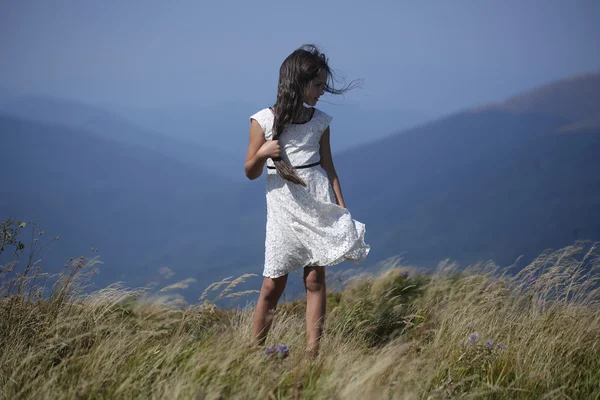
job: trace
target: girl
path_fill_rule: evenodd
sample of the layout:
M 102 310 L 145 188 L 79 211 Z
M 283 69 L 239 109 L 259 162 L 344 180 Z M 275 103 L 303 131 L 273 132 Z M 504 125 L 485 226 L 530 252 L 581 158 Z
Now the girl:
M 264 278 L 254 316 L 252 335 L 256 344 L 263 345 L 271 325 L 277 303 L 285 288 L 289 272 L 302 267 L 307 298 L 306 322 L 307 336 L 307 352 L 316 357 L 323 328 L 326 306 L 325 267 L 349 260 L 358 264 L 364 260 L 371 248 L 364 242 L 365 225 L 352 219 L 345 205 L 340 184 L 332 159 L 330 147 L 330 116 L 314 107 L 323 93 L 340 94 L 351 88 L 335 89 L 327 58 L 314 45 L 305 45 L 293 52 L 281 65 L 276 103 L 273 107 L 265 108 L 250 117 L 250 137 L 244 171 L 249 179 L 258 179 L 267 163 L 267 216 L 265 250 Z

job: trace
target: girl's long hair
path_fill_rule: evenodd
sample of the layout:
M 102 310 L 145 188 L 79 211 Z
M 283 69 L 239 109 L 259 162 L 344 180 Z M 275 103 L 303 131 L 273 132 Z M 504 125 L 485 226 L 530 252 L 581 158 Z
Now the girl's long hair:
M 299 119 L 304 109 L 304 99 L 310 84 L 323 70 L 326 74 L 326 79 L 324 91 L 333 94 L 341 94 L 359 85 L 359 81 L 353 81 L 340 89 L 333 87 L 336 80 L 333 72 L 330 68 L 325 54 L 321 53 L 315 45 L 303 45 L 288 56 L 281 65 L 280 69 L 276 103 L 273 107 L 274 112 L 273 139 L 277 140 L 288 126 L 293 122 Z M 305 182 L 298 176 L 292 166 L 281 158 L 273 159 L 278 173 L 285 179 L 294 183 L 306 186 Z

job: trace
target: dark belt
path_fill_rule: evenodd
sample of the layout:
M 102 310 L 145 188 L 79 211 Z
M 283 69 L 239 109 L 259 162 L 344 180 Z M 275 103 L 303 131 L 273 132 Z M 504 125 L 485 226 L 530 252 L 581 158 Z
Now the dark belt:
M 292 168 L 297 169 L 301 169 L 313 167 L 319 165 L 320 165 L 320 161 L 316 161 L 318 162 L 312 163 L 307 165 L 299 166 L 292 167 Z M 276 167 L 272 166 L 267 166 L 268 169 L 276 169 Z

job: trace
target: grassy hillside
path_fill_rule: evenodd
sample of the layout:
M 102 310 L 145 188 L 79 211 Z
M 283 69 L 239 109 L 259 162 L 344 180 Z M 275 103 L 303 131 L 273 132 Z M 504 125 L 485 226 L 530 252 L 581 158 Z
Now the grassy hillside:
M 177 287 L 186 287 L 185 281 L 155 293 L 114 285 L 90 294 L 82 294 L 85 277 L 94 260 L 74 259 L 54 281 L 33 266 L 27 273 L 17 265 L 5 263 L 1 271 L 0 328 L 0 398 L 275 398 L 428 398 L 439 399 L 460 396 L 506 399 L 531 398 L 598 398 L 600 394 L 600 295 L 598 287 L 599 243 L 578 243 L 555 252 L 545 252 L 516 276 L 504 275 L 492 265 L 481 265 L 462 270 L 446 261 L 433 273 L 427 275 L 392 262 L 375 276 L 356 276 L 328 295 L 328 316 L 321 354 L 315 361 L 304 357 L 304 304 L 300 301 L 280 305 L 268 346 L 286 345 L 289 352 L 267 356 L 264 348 L 253 348 L 249 341 L 253 306 L 241 309 L 218 309 L 215 300 L 245 294 L 235 292 L 236 284 L 246 276 L 212 285 L 197 304 L 184 305 L 176 294 Z M 3 252 L 18 251 L 18 242 L 5 235 Z M 55 283 L 43 299 L 39 294 L 47 279 Z M 329 275 L 330 284 L 339 280 Z

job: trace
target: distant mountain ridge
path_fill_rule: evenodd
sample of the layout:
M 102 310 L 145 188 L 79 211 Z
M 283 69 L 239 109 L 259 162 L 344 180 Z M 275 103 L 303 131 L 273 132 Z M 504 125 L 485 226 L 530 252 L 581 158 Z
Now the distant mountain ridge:
M 93 106 L 81 101 L 60 99 L 44 96 L 25 96 L 13 99 L 0 105 L 0 112 L 25 120 L 80 129 L 117 142 L 137 145 L 165 154 L 181 161 L 187 162 L 210 169 L 216 174 L 241 179 L 242 175 L 238 172 L 239 168 L 234 168 L 221 161 L 230 158 L 214 149 L 203 147 L 197 144 L 180 140 L 139 127 L 125 118 L 101 107 Z
M 532 257 L 549 247 L 559 248 L 581 239 L 600 240 L 600 129 L 587 122 L 597 115 L 587 89 L 597 82 L 598 74 L 541 87 L 528 97 L 454 114 L 334 155 L 347 205 L 355 218 L 367 224 L 367 241 L 373 248 L 365 266 L 401 253 L 407 262 L 427 268 L 448 257 L 463 264 L 492 259 L 505 266 L 513 263 L 519 256 Z M 159 145 L 152 148 L 78 128 L 2 116 L 0 120 L 0 148 L 7 149 L 0 159 L 0 178 L 3 183 L 0 204 L 0 216 L 34 220 L 63 239 L 48 257 L 61 265 L 66 257 L 78 255 L 95 245 L 106 264 L 100 268 L 100 285 L 123 279 L 131 285 L 154 281 L 159 267 L 173 268 L 176 279 L 193 277 L 199 280 L 196 290 L 224 277 L 249 272 L 260 274 L 264 254 L 265 210 L 265 176 L 257 181 L 236 181 L 165 152 Z M 92 123 L 118 135 L 119 130 L 109 127 L 114 122 L 127 131 L 127 125 L 109 116 L 108 121 L 96 120 Z M 242 160 L 229 160 L 241 173 Z M 579 124 L 575 135 L 564 131 Z M 586 112 L 576 112 L 578 101 Z
M 374 242 L 373 256 L 380 259 L 402 252 L 408 261 L 421 265 L 431 265 L 443 258 L 450 257 L 464 263 L 493 259 L 504 265 L 512 264 L 520 255 L 533 256 L 548 247 L 562 247 L 580 239 L 600 240 L 600 130 L 592 124 L 577 135 L 561 134 L 565 128 L 600 115 L 600 103 L 595 102 L 598 92 L 588 89 L 598 85 L 600 74 L 596 73 L 555 83 L 502 103 L 465 111 L 421 126 L 344 153 L 336 158 L 336 166 L 341 176 L 348 207 L 367 224 L 367 236 Z M 579 102 L 583 111 L 576 111 Z
M 2 184 L 0 215 L 3 219 L 13 217 L 38 223 L 49 232 L 62 238 L 44 256 L 45 265 L 62 265 L 70 256 L 87 255 L 87 248 L 98 247 L 104 263 L 97 280 L 105 285 L 121 279 L 135 286 L 149 282 L 161 266 L 171 267 L 179 276 L 184 271 L 198 277 L 200 282 L 211 283 L 210 277 L 202 276 L 202 271 L 207 268 L 232 269 L 243 261 L 251 265 L 255 262 L 248 255 L 248 243 L 250 219 L 237 214 L 240 193 L 246 185 L 216 175 L 210 171 L 134 144 L 119 143 L 76 129 L 21 120 L 14 117 L 0 116 L 0 147 L 6 151 L 0 159 L 0 180 Z M 206 260 L 205 256 L 221 248 L 228 258 L 215 255 Z
M 204 106 L 159 107 L 147 109 L 132 109 L 121 107 L 109 107 L 117 113 L 124 116 L 139 125 L 161 132 L 166 132 L 175 137 L 214 148 L 233 157 L 245 156 L 248 142 L 249 116 L 270 104 L 258 104 L 230 102 Z M 365 109 L 355 104 L 333 103 L 324 98 L 316 107 L 334 116 L 331 127 L 332 151 L 336 154 L 348 149 L 425 122 L 436 114 L 426 110 L 403 110 Z
M 564 117 L 572 124 L 588 125 L 593 122 L 600 122 L 600 70 L 558 81 L 510 98 L 497 104 L 491 105 L 490 109 L 502 110 L 520 114 L 531 113 Z

